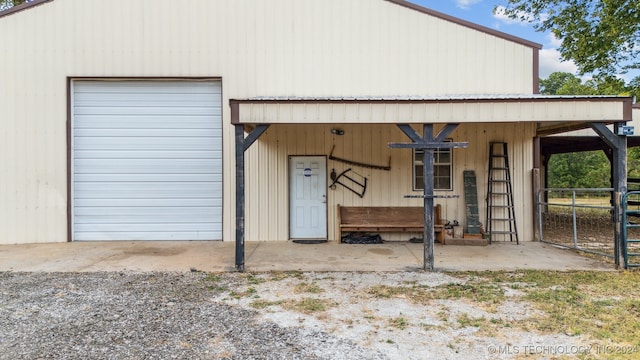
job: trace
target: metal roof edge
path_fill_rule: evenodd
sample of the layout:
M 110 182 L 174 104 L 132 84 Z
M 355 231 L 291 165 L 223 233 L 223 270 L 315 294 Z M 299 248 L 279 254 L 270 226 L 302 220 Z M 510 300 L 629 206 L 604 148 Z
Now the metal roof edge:
M 422 96 L 365 96 L 343 97 L 298 97 L 292 96 L 270 97 L 236 98 L 230 99 L 230 102 L 237 103 L 248 103 L 271 102 L 277 103 L 296 102 L 341 102 L 345 103 L 352 102 L 368 102 L 372 103 L 381 102 L 474 102 L 496 101 L 498 102 L 507 101 L 608 101 L 621 101 L 627 103 L 631 103 L 631 97 L 627 97 L 611 95 L 551 95 L 529 94 L 525 95 L 513 94 L 505 94 L 503 95 L 452 95 L 430 96 L 426 97 Z
M 537 49 L 541 49 L 542 45 L 538 43 L 522 38 L 484 26 L 459 18 L 434 10 L 410 2 L 406 0 L 384 0 L 392 3 L 426 14 L 463 26 L 482 32 L 504 39 L 510 41 Z

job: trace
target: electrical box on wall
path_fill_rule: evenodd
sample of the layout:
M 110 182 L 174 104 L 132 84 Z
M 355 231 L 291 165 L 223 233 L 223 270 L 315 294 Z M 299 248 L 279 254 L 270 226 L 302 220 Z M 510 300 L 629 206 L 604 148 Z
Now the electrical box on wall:
M 620 126 L 617 131 L 617 135 L 627 136 L 632 135 L 634 135 L 634 127 L 632 126 Z

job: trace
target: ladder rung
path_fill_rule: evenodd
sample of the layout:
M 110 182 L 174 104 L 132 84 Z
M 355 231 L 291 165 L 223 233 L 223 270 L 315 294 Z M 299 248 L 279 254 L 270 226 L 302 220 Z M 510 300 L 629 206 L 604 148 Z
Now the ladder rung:
M 516 232 L 512 231 L 492 231 L 489 233 L 494 234 L 503 234 L 501 235 L 510 234 L 516 234 Z
M 492 183 L 507 183 L 508 181 L 508 180 L 492 179 L 490 179 L 489 182 Z
M 491 205 L 488 207 L 495 208 L 514 208 L 514 206 L 510 205 Z
M 510 195 L 510 193 L 496 192 L 492 192 L 489 194 L 494 195 Z
M 515 219 L 511 218 L 494 218 L 490 219 L 490 221 L 515 221 Z

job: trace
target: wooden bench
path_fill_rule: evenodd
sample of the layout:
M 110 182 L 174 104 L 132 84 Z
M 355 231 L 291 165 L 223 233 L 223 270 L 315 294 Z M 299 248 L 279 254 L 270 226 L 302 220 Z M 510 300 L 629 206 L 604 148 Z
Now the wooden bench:
M 338 205 L 338 222 L 340 233 L 340 240 L 344 232 L 369 232 L 373 233 L 386 232 L 416 232 L 423 233 L 424 229 L 424 207 L 362 207 L 342 206 Z M 434 208 L 434 226 L 435 240 L 442 243 L 444 239 L 444 225 L 441 216 L 441 206 L 437 204 Z

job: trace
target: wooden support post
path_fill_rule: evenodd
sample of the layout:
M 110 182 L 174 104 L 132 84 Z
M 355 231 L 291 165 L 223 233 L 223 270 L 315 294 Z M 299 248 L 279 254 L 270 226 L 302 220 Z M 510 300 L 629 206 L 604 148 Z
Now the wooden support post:
M 437 136 L 433 137 L 433 124 L 423 124 L 423 136 L 421 136 L 408 124 L 397 124 L 398 128 L 413 142 L 409 143 L 388 143 L 389 148 L 398 148 L 423 149 L 423 172 L 424 192 L 423 196 L 424 204 L 424 223 L 423 236 L 424 252 L 423 269 L 426 271 L 434 271 L 434 242 L 435 237 L 434 224 L 434 180 L 433 176 L 434 154 L 435 149 L 467 147 L 469 143 L 463 142 L 459 143 L 449 142 L 445 142 L 446 138 L 457 128 L 458 124 L 448 124 L 441 130 Z
M 540 214 L 540 207 L 542 206 L 539 202 L 539 193 L 541 189 L 540 169 L 535 167 L 532 171 L 533 196 L 533 200 L 534 208 L 533 206 L 534 241 L 540 241 L 541 237 L 540 229 L 539 225 L 539 221 L 541 221 Z
M 269 125 L 260 124 L 245 137 L 244 134 L 245 132 L 242 124 L 234 124 L 235 136 L 235 150 L 236 172 L 236 223 L 235 246 L 235 266 L 237 271 L 244 271 L 245 267 L 245 175 L 245 161 L 244 154 L 247 149 L 268 129 Z
M 245 257 L 244 251 L 245 233 L 244 229 L 245 223 L 245 188 L 244 165 L 244 154 L 245 148 L 244 139 L 244 130 L 242 125 L 234 125 L 235 131 L 235 148 L 236 174 L 235 178 L 236 182 L 236 194 L 235 198 L 236 202 L 236 217 L 235 262 L 236 271 L 244 271 L 244 263 Z
M 613 192 L 614 220 L 614 249 L 615 265 L 618 270 L 624 263 L 624 253 L 623 223 L 623 208 L 621 202 L 622 197 L 627 191 L 627 138 L 623 135 L 616 135 L 618 132 L 618 127 L 625 124 L 614 123 L 614 132 L 612 132 L 602 123 L 589 123 L 591 127 L 612 150 L 612 162 L 613 180 L 612 178 Z
M 539 216 L 540 213 L 539 194 L 541 187 L 540 169 L 541 165 L 541 144 L 540 137 L 534 137 L 533 171 L 532 169 L 533 201 L 534 206 L 533 209 L 533 220 L 534 228 L 533 235 L 535 241 L 540 241 L 541 237 L 539 223 L 541 220 Z
M 424 149 L 423 158 L 423 171 L 424 193 L 424 225 L 423 242 L 424 246 L 423 267 L 425 271 L 434 271 L 434 221 L 433 217 L 434 201 L 433 197 L 434 189 L 433 167 L 434 163 L 434 153 L 433 149 Z M 423 138 L 425 142 L 433 139 L 433 124 L 423 124 Z

